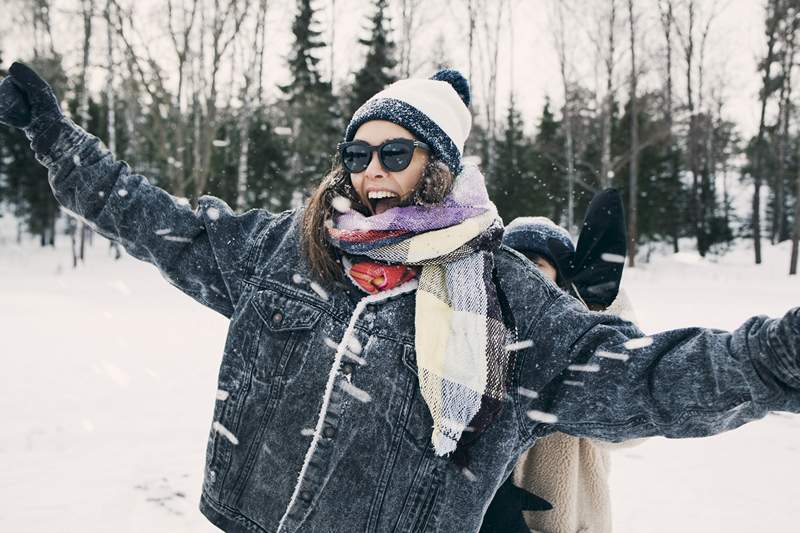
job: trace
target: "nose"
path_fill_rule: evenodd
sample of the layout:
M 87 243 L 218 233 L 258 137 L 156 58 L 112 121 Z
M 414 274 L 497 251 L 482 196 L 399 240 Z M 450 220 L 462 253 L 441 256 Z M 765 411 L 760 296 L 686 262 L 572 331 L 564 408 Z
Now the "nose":
M 374 152 L 368 166 L 364 171 L 366 176 L 371 179 L 382 178 L 386 176 L 386 172 L 380 162 L 379 154 L 376 152 Z

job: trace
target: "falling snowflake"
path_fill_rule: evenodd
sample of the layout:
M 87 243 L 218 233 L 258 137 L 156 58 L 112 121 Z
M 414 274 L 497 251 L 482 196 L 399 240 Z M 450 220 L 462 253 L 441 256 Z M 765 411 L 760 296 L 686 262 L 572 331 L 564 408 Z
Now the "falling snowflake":
M 169 235 L 166 235 L 162 236 L 164 240 L 175 242 L 190 243 L 192 242 L 192 239 L 187 237 Z
M 74 155 L 72 159 L 75 166 L 81 166 L 81 161 L 80 157 L 76 154 L 77 155 Z
M 598 350 L 594 353 L 599 357 L 618 360 L 625 361 L 629 360 L 629 355 L 620 353 L 611 352 L 603 350 Z
M 565 380 L 562 382 L 566 385 L 571 386 L 582 387 L 584 386 L 584 382 L 571 380 Z
M 625 256 L 617 254 L 608 253 L 604 253 L 600 256 L 602 260 L 609 263 L 619 263 L 621 264 L 625 262 Z
M 218 421 L 214 421 L 212 425 L 213 429 L 218 433 L 228 439 L 232 444 L 237 445 L 239 444 L 238 438 L 234 435 Z
M 527 416 L 532 420 L 540 422 L 549 424 L 553 424 L 557 422 L 558 418 L 556 415 L 544 412 L 537 410 L 527 410 Z
M 461 471 L 461 472 L 465 477 L 468 481 L 473 482 L 477 481 L 477 477 L 472 471 L 465 467 Z
M 301 284 L 303 282 L 303 278 L 300 274 L 296 273 L 292 276 L 292 279 L 293 283 L 297 284 Z
M 512 352 L 513 351 L 518 351 L 523 350 L 529 348 L 533 345 L 533 340 L 524 340 L 510 344 L 505 347 L 506 351 Z
M 229 392 L 224 390 L 219 389 L 216 393 L 216 399 L 222 401 L 226 401 L 229 397 Z
M 539 393 L 521 386 L 517 388 L 519 395 L 533 399 L 535 399 L 539 397 Z
M 220 212 L 218 208 L 214 207 L 210 207 L 206 209 L 206 213 L 209 219 L 213 221 L 214 221 L 218 220 L 220 216 Z
M 119 189 L 117 192 L 118 196 L 123 197 L 127 196 L 128 195 L 128 191 L 127 190 L 123 188 L 124 189 Z
M 348 381 L 340 381 L 339 383 L 342 390 L 357 400 L 363 403 L 367 403 L 371 401 L 371 397 L 368 392 L 353 385 Z
M 334 209 L 341 213 L 345 213 L 351 210 L 351 201 L 343 196 L 337 196 L 332 200 L 331 204 Z
M 573 365 L 569 365 L 567 369 L 571 371 L 582 372 L 599 372 L 600 368 L 599 364 L 588 364 L 582 365 L 577 364 Z
M 624 343 L 624 348 L 631 350 L 643 348 L 653 345 L 653 339 L 650 337 L 642 337 L 638 338 L 632 339 Z
M 326 301 L 329 299 L 328 293 L 317 283 L 313 281 L 309 284 L 311 288 L 319 297 Z
M 155 234 L 159 236 L 167 235 L 168 234 L 172 232 L 172 229 L 170 228 L 163 228 L 165 229 L 161 229 L 155 230 Z

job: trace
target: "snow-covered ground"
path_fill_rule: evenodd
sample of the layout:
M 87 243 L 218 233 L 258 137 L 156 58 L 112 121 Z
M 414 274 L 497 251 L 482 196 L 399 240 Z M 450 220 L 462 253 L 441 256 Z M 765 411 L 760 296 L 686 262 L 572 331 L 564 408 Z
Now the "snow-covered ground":
M 113 262 L 103 239 L 98 238 L 85 265 L 73 271 L 65 239 L 58 249 L 42 249 L 32 243 L 0 242 L 0 480 L 0 532 L 135 532 L 164 533 L 218 531 L 197 512 L 205 445 L 216 391 L 216 375 L 226 331 L 226 319 L 193 302 L 163 281 L 154 268 L 127 257 Z M 800 416 L 774 415 L 738 430 L 712 438 L 687 440 L 652 439 L 636 447 L 614 452 L 612 485 L 615 531 L 622 533 L 800 531 Z M 765 249 L 765 264 L 756 268 L 745 246 L 713 262 L 689 253 L 655 258 L 652 263 L 626 272 L 624 281 L 645 332 L 692 325 L 732 329 L 753 313 L 777 316 L 800 303 L 800 279 L 787 277 L 788 246 Z

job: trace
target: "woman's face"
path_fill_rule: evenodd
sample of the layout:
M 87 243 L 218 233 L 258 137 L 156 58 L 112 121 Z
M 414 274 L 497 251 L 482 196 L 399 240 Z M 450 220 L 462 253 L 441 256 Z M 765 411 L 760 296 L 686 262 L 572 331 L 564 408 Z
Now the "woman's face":
M 554 265 L 550 261 L 543 257 L 537 254 L 526 254 L 531 261 L 532 261 L 545 277 L 549 279 L 555 283 L 557 279 L 557 271 Z
M 371 160 L 368 166 L 363 172 L 350 174 L 351 182 L 363 205 L 368 207 L 373 215 L 380 214 L 393 207 L 404 204 L 413 194 L 418 184 L 428 160 L 428 153 L 424 150 L 417 148 L 414 152 L 411 162 L 407 168 L 398 172 L 392 172 L 385 169 L 381 164 L 377 152 L 373 152 Z M 376 120 L 367 122 L 360 126 L 353 139 L 363 141 L 373 146 L 379 145 L 385 141 L 399 138 L 404 139 L 416 140 L 412 133 L 401 126 L 387 121 Z

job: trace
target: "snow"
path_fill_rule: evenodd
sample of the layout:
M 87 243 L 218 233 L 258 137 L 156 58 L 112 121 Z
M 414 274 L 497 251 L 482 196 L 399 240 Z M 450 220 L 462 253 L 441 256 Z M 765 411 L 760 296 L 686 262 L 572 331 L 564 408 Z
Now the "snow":
M 106 242 L 96 235 L 84 266 L 72 270 L 68 239 L 61 237 L 58 249 L 42 248 L 30 241 L 18 247 L 11 236 L 16 226 L 8 224 L 9 235 L 0 235 L 0 377 L 0 409 L 5 417 L 0 438 L 0 531 L 47 531 L 187 533 L 219 531 L 197 511 L 207 441 L 215 402 L 222 401 L 216 379 L 228 322 L 171 287 L 154 268 L 126 256 L 115 262 Z M 800 415 L 774 414 L 736 430 L 711 438 L 671 440 L 656 438 L 612 451 L 611 479 L 615 533 L 795 531 L 800 520 L 796 486 L 800 477 Z M 690 253 L 653 257 L 653 263 L 626 270 L 624 284 L 645 333 L 694 325 L 732 329 L 755 313 L 779 316 L 800 302 L 800 279 L 787 277 L 789 248 L 784 244 L 764 249 L 765 265 L 752 266 L 752 252 L 742 246 L 720 259 L 701 259 Z M 528 416 L 552 423 L 552 414 L 530 411 Z M 623 361 L 595 360 L 601 367 Z M 612 360 L 626 354 L 595 354 Z M 535 392 L 519 390 L 520 395 L 535 398 Z
M 518 342 L 512 343 L 506 346 L 505 349 L 510 352 L 515 351 L 519 351 L 524 350 L 533 346 L 533 340 L 524 340 Z
M 623 345 L 626 349 L 633 350 L 647 347 L 653 344 L 653 340 L 651 337 L 641 337 L 643 338 L 632 339 L 624 343 Z
M 527 416 L 531 419 L 535 421 L 550 424 L 556 423 L 558 421 L 558 417 L 554 414 L 543 412 L 539 410 L 532 410 L 527 410 Z

